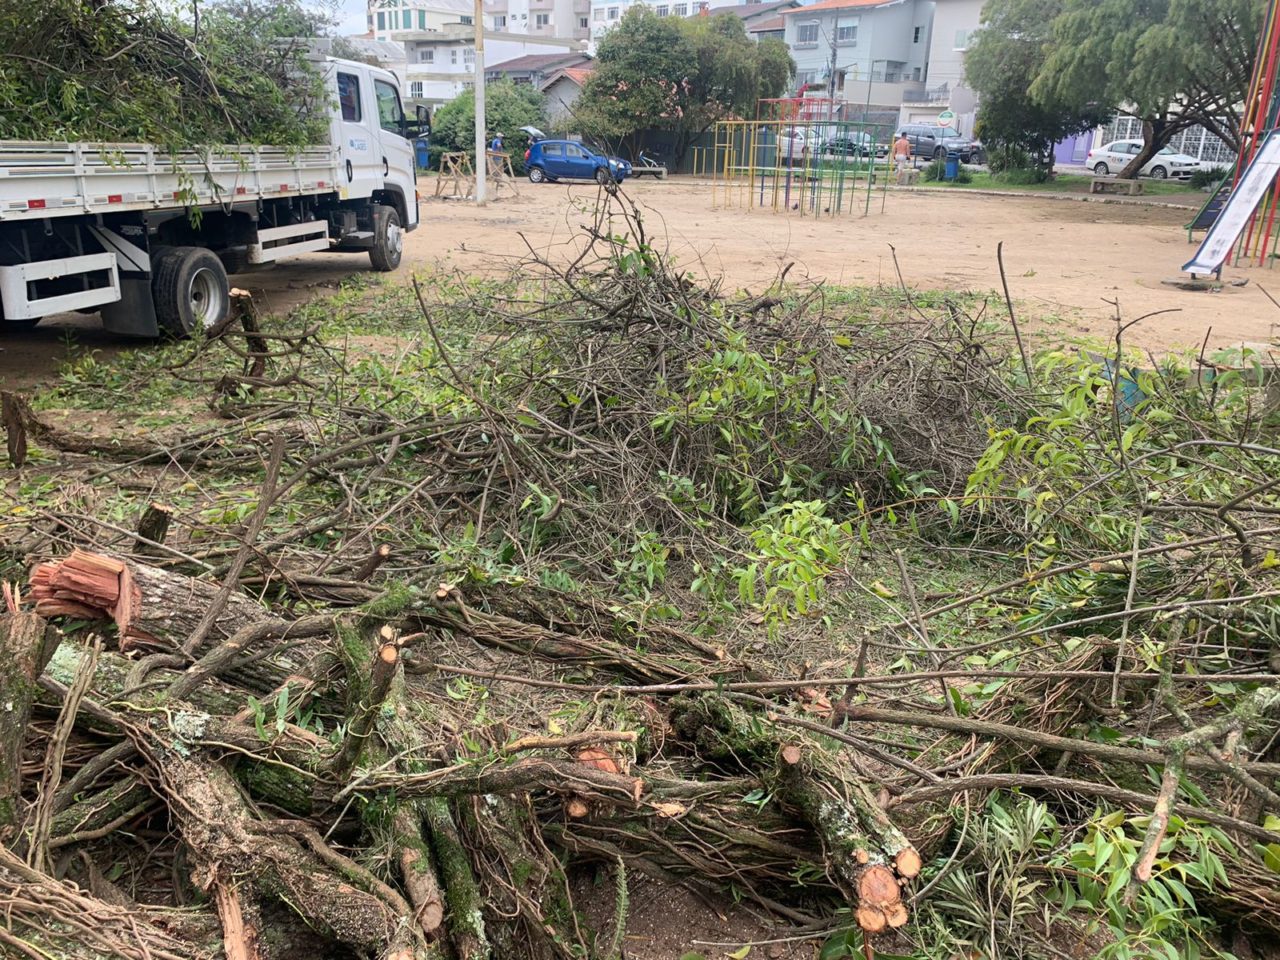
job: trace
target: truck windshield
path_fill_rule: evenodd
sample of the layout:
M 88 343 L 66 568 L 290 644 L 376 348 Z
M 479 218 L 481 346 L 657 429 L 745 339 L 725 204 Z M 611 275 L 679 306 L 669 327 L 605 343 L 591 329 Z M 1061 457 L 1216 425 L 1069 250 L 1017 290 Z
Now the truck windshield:
M 374 85 L 378 108 L 380 126 L 385 130 L 396 134 L 403 135 L 403 127 L 404 117 L 398 93 L 394 86 L 382 80 L 375 80 Z

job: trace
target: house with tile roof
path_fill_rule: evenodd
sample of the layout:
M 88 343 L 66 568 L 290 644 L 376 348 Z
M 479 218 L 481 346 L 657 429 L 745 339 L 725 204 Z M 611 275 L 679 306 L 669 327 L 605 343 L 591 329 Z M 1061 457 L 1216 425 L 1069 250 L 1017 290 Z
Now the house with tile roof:
M 573 109 L 587 81 L 595 67 L 595 61 L 588 61 L 579 65 L 560 68 L 546 78 L 539 86 L 546 98 L 546 110 L 548 121 L 553 128 L 570 129 L 574 124 Z
M 526 84 L 540 88 L 548 78 L 562 69 L 580 67 L 591 62 L 591 58 L 585 53 L 578 51 L 562 53 L 537 53 L 524 55 L 507 61 L 486 66 L 485 73 L 487 83 L 502 80 L 509 80 L 517 84 Z

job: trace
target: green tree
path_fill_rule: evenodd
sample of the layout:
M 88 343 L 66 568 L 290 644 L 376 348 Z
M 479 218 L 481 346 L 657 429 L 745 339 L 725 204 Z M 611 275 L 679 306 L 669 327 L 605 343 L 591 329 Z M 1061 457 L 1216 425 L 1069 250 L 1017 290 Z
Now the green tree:
M 543 127 L 546 123 L 545 97 L 530 85 L 518 85 L 506 80 L 486 85 L 485 117 L 488 128 L 486 141 L 496 132 L 503 132 L 506 150 L 510 154 L 515 172 L 519 174 L 524 172 L 523 156 L 529 141 L 528 135 L 518 129 L 523 126 Z M 447 150 L 474 153 L 475 98 L 473 90 L 467 90 L 435 112 L 432 127 L 432 141 Z
M 1044 65 L 1055 19 L 1063 10 L 1066 0 L 990 0 L 983 12 L 983 27 L 965 58 L 966 83 L 979 94 L 977 131 L 990 155 L 1024 150 L 1047 168 L 1051 168 L 1053 144 L 1105 122 L 1114 112 L 1114 105 L 1096 102 L 1074 103 L 1052 94 L 1042 99 L 1029 96 L 1027 91 Z
M 684 19 L 658 17 L 650 8 L 638 5 L 602 40 L 598 52 L 598 67 L 585 87 L 575 113 L 587 133 L 600 138 L 626 141 L 634 154 L 638 133 L 650 128 L 673 131 L 677 164 L 691 142 L 721 119 L 754 115 L 757 98 L 780 96 L 795 68 L 786 47 L 777 41 L 752 42 L 740 18 L 730 14 Z
M 1029 89 L 1032 98 L 1042 104 L 1066 103 L 1078 108 L 1091 103 L 1114 103 L 1143 122 L 1144 148 L 1119 176 L 1132 177 L 1180 131 L 1201 124 L 1235 148 L 1240 143 L 1242 106 L 1246 98 L 1265 0 L 1069 0 L 1065 0 L 1062 11 L 1054 18 L 1046 58 Z

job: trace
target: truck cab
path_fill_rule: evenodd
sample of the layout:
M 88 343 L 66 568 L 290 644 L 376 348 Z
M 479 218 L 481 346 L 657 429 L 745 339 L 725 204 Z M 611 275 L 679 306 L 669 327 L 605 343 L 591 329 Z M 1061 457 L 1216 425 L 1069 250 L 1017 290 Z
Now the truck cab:
M 32 322 L 58 312 L 100 310 L 106 330 L 128 336 L 189 336 L 223 322 L 230 308 L 228 274 L 260 269 L 289 256 L 318 251 L 367 251 L 373 270 L 390 271 L 400 266 L 404 234 L 419 224 L 412 134 L 425 131 L 405 118 L 398 82 L 392 73 L 363 63 L 324 57 L 316 63 L 328 90 L 329 142 L 299 149 L 216 144 L 175 154 L 148 144 L 109 144 L 0 142 L 0 322 Z

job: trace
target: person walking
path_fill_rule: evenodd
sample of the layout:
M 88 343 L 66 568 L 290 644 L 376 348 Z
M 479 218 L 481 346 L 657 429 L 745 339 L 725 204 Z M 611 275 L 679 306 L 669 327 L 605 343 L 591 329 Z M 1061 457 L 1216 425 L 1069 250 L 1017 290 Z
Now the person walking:
M 900 131 L 893 145 L 892 151 L 895 163 L 897 182 L 900 186 L 904 183 L 911 155 L 911 144 L 904 131 Z
M 497 153 L 502 153 L 504 149 L 504 136 L 502 132 L 497 132 L 489 147 L 490 152 Z

